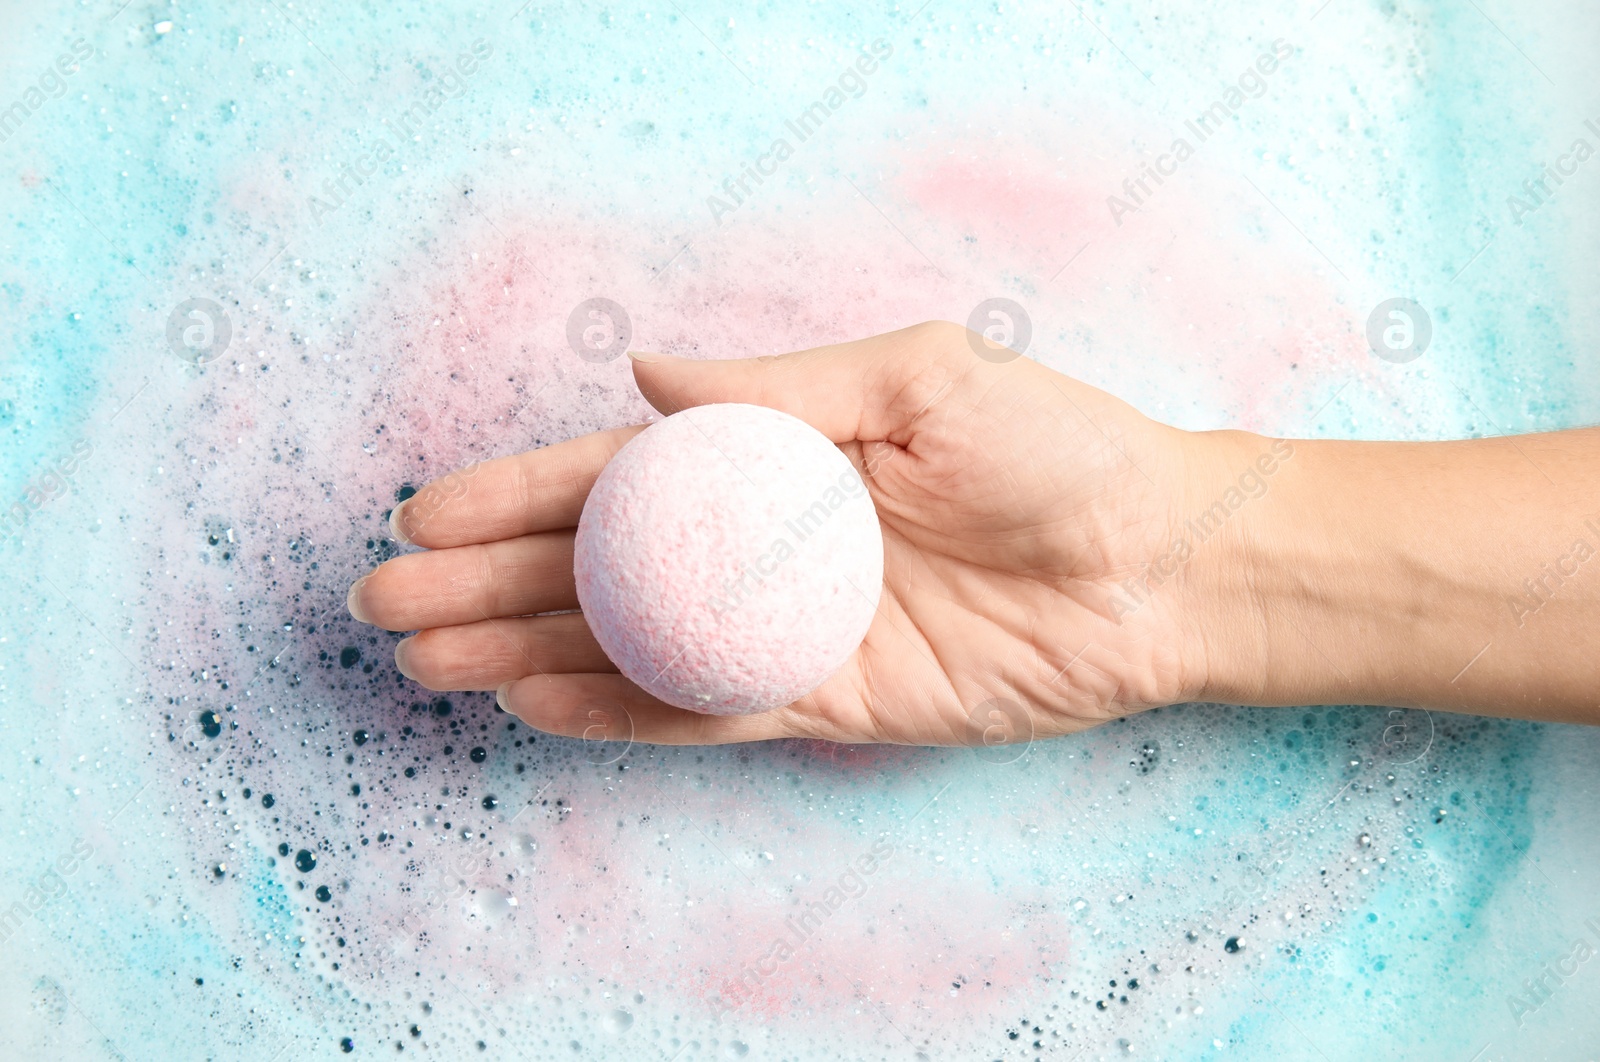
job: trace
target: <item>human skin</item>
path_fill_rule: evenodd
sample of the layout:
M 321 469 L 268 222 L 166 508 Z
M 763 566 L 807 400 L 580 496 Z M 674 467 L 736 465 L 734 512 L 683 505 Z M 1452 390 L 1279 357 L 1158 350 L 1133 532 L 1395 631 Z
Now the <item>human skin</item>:
M 717 401 L 778 407 L 828 435 L 862 472 L 881 518 L 886 570 L 879 612 L 857 653 L 807 698 L 756 716 L 707 716 L 659 703 L 615 671 L 574 609 L 573 537 L 584 499 L 603 465 L 643 425 L 604 432 L 481 465 L 422 490 L 392 512 L 395 537 L 427 549 L 392 559 L 351 587 L 348 606 L 358 620 L 414 634 L 396 646 L 397 667 L 430 690 L 496 690 L 501 707 L 541 730 L 564 735 L 695 745 L 789 737 L 937 745 L 1026 740 L 1074 732 L 1145 708 L 1190 701 L 1267 705 L 1331 703 L 1426 707 L 1569 722 L 1600 722 L 1600 557 L 1600 430 L 1439 443 L 1280 441 L 1240 431 L 1188 432 L 1158 423 L 1112 396 L 1023 358 L 990 360 L 1000 352 L 958 325 L 932 322 L 874 338 L 775 357 L 710 362 L 634 354 L 639 389 L 663 413 Z

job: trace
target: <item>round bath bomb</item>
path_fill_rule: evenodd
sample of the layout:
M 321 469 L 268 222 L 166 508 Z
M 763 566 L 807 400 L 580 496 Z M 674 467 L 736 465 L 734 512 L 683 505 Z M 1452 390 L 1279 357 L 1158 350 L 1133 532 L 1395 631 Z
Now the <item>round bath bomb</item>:
M 883 545 L 875 507 L 855 467 L 827 437 L 787 413 L 747 404 L 716 404 L 687 409 L 653 424 L 626 444 L 602 471 L 583 508 L 576 535 L 575 566 L 577 592 L 585 618 L 602 648 L 625 676 L 668 704 L 711 714 L 748 714 L 788 704 L 815 689 L 843 665 L 864 637 L 877 608 L 882 581 Z

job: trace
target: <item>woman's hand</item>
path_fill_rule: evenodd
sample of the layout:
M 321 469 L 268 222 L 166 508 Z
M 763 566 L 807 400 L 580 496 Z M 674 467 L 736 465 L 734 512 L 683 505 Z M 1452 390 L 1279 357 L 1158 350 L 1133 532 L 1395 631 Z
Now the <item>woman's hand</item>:
M 1185 700 L 1204 689 L 1207 665 L 1196 611 L 1184 603 L 1191 551 L 1173 551 L 1186 520 L 1225 486 L 1229 432 L 1197 436 L 1155 423 L 1119 400 L 1021 357 L 997 363 L 1007 353 L 955 324 L 929 323 L 874 338 L 777 357 L 704 362 L 636 354 L 634 373 L 643 394 L 664 413 L 718 401 L 772 406 L 803 419 L 831 438 L 860 469 L 882 520 L 886 578 L 877 617 L 853 659 L 814 693 L 786 707 L 750 716 L 708 716 L 664 705 L 616 673 L 576 610 L 572 543 L 584 500 L 604 464 L 640 427 L 603 432 L 517 456 L 490 461 L 429 485 L 393 511 L 395 537 L 428 549 L 393 559 L 356 583 L 348 596 L 352 615 L 390 630 L 419 630 L 396 647 L 399 670 L 430 689 L 497 689 L 501 706 L 539 729 L 577 737 L 630 720 L 633 740 L 658 743 L 714 743 L 787 737 L 942 745 L 996 744 L 1073 732 L 1143 708 Z

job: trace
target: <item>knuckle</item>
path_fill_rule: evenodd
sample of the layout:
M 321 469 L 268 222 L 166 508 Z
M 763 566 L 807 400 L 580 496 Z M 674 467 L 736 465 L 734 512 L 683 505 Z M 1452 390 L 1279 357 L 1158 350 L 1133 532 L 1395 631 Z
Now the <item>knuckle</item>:
M 933 351 L 942 352 L 945 348 L 966 343 L 967 329 L 963 326 L 947 320 L 933 319 L 911 326 L 908 330 L 910 339 L 920 347 L 926 347 Z
M 476 607 L 485 611 L 484 619 L 501 614 L 507 589 L 503 571 L 494 550 L 484 545 L 478 545 L 473 548 L 472 578 L 459 588 L 466 599 L 477 601 L 482 597 Z

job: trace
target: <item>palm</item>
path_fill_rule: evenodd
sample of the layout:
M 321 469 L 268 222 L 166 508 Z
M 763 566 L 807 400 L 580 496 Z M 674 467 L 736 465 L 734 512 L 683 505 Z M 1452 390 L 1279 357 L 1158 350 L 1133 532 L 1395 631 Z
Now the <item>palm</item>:
M 777 359 L 640 364 L 635 373 L 647 397 L 664 411 L 717 401 L 748 401 L 780 407 L 828 433 L 864 472 L 885 532 L 885 581 L 878 615 L 852 661 L 801 702 L 750 717 L 705 716 L 662 705 L 617 673 L 577 614 L 551 615 L 577 606 L 571 570 L 573 528 L 594 476 L 638 428 L 603 433 L 481 466 L 427 487 L 396 513 L 396 522 L 428 552 L 397 557 L 351 588 L 351 612 L 390 629 L 421 631 L 396 649 L 402 671 L 433 689 L 499 689 L 502 704 L 535 726 L 558 733 L 679 743 L 795 736 L 942 745 L 1018 740 L 1078 730 L 1136 708 L 1175 699 L 1187 669 L 1169 606 L 1158 597 L 1121 616 L 1112 606 L 1118 586 L 1173 539 L 1180 475 L 1172 433 L 1113 398 L 1021 359 L 999 366 L 973 356 L 964 329 L 929 324 L 869 340 Z
M 793 710 L 823 738 L 948 745 L 1002 737 L 1015 740 L 1082 729 L 1139 707 L 1173 700 L 1182 684 L 1170 609 L 1158 600 L 1117 622 L 1106 611 L 1111 594 L 1133 602 L 1116 584 L 1170 542 L 1171 495 L 1159 485 L 1174 479 L 1158 445 L 1160 430 L 1117 401 L 1067 379 L 1041 390 L 1032 373 L 1016 372 L 971 403 L 951 395 L 951 408 L 929 407 L 903 446 L 846 444 L 867 475 L 885 535 L 885 585 L 878 615 L 851 664 Z

